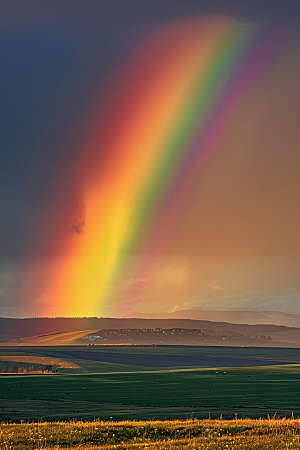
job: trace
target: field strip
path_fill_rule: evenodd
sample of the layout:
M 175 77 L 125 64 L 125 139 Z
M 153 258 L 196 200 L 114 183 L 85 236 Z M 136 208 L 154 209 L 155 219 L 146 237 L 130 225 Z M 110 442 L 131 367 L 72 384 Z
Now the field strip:
M 42 365 L 55 365 L 62 368 L 78 369 L 80 366 L 72 362 L 64 360 L 64 359 L 49 357 L 29 356 L 1 356 L 0 358 L 0 362 L 3 361 L 3 362 L 7 361 L 19 363 L 44 364 Z
M 275 365 L 261 366 L 239 367 L 204 367 L 180 368 L 148 370 L 113 371 L 97 371 L 81 373 L 67 373 L 68 378 L 69 377 L 102 376 L 132 374 L 164 374 L 173 373 L 196 372 L 209 372 L 213 371 L 216 375 L 222 375 L 236 370 L 241 371 L 247 370 L 248 371 L 257 371 L 264 370 L 273 371 L 300 370 L 300 364 L 281 364 Z M 10 361 L 11 362 L 17 362 L 51 365 L 55 365 L 61 368 L 78 369 L 82 367 L 70 361 L 66 361 L 58 358 L 42 357 L 4 356 L 0 358 L 0 362 Z M 21 374 L 6 374 L 2 373 L 0 378 L 8 376 L 10 377 L 23 375 Z M 65 376 L 65 374 L 60 374 L 60 376 Z
M 105 375 L 136 374 L 136 373 L 143 374 L 152 373 L 150 374 L 159 373 L 157 374 L 165 373 L 188 372 L 216 371 L 220 371 L 219 374 L 226 373 L 226 371 L 237 370 L 261 370 L 259 369 L 268 370 L 275 370 L 273 369 L 283 370 L 291 368 L 292 369 L 300 369 L 300 364 L 290 364 L 285 364 L 271 365 L 264 366 L 234 367 L 205 367 L 179 368 L 168 369 L 146 370 L 136 370 L 132 371 L 112 372 L 86 372 L 83 374 L 68 374 L 68 376 L 75 376 L 98 375 Z

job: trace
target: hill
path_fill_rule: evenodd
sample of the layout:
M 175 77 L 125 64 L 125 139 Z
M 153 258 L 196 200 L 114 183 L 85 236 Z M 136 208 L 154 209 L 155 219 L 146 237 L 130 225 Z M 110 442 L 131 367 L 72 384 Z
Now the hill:
M 300 328 L 271 325 L 255 325 L 235 324 L 224 322 L 216 322 L 200 320 L 176 319 L 125 319 L 103 318 L 47 318 L 13 319 L 0 318 L 0 338 L 5 345 L 73 345 L 93 343 L 108 344 L 124 344 L 128 343 L 139 344 L 143 343 L 152 344 L 217 345 L 244 345 L 267 346 L 300 346 Z M 157 329 L 161 330 L 157 336 Z
M 271 324 L 275 325 L 293 327 L 300 327 L 300 315 L 274 311 L 221 311 L 205 310 L 198 308 L 191 308 L 193 309 L 179 310 L 169 313 L 153 313 L 155 314 L 147 313 L 148 314 L 138 313 L 131 314 L 125 317 L 128 318 L 132 318 L 137 317 L 141 318 L 166 319 L 180 319 L 203 320 L 218 322 L 224 322 L 241 324 L 256 325 L 262 324 L 267 325 Z
M 86 344 L 85 337 L 91 333 L 91 330 L 84 330 L 82 331 L 69 332 L 57 333 L 51 333 L 42 335 L 26 337 L 1 341 L 0 343 L 5 344 L 5 346 L 42 346 L 75 345 L 79 345 Z M 98 331 L 93 329 L 92 333 L 96 333 Z

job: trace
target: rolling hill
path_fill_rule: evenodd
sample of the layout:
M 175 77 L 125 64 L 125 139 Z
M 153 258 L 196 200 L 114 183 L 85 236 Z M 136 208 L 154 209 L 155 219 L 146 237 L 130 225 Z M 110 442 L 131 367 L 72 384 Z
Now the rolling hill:
M 300 328 L 272 325 L 254 325 L 183 319 L 132 319 L 96 318 L 46 318 L 12 319 L 0 318 L 0 338 L 3 345 L 84 345 L 93 343 L 102 344 L 152 344 L 205 345 L 237 345 L 270 346 L 283 346 L 300 347 Z M 159 335 L 155 334 L 156 329 L 160 329 Z

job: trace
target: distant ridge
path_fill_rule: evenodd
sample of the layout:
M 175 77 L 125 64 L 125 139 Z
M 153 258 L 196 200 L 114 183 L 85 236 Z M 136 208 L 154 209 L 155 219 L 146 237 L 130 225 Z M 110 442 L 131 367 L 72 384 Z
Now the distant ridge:
M 231 331 L 251 336 L 267 335 L 272 337 L 273 342 L 295 344 L 300 345 L 300 328 L 265 324 L 255 325 L 242 324 L 202 320 L 180 319 L 166 319 L 116 318 L 30 318 L 24 319 L 4 318 L 0 318 L 0 339 L 4 342 L 9 339 L 16 339 L 58 333 L 68 333 L 88 330 L 137 328 L 135 329 L 176 328 L 208 330 L 213 330 L 217 332 Z
M 182 310 L 178 310 L 171 313 L 136 313 L 125 316 L 127 318 L 139 317 L 140 318 L 173 319 L 207 320 L 212 321 L 254 325 L 263 324 L 269 325 L 269 324 L 292 327 L 300 327 L 300 315 L 274 311 L 223 311 L 203 310 L 199 308 L 191 308 L 193 309 Z

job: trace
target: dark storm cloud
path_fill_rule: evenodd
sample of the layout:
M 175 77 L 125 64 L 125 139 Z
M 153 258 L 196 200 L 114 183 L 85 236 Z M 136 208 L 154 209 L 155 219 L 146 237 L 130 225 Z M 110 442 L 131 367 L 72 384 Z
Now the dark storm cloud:
M 244 20 L 251 19 L 289 19 L 299 15 L 300 9 L 299 0 L 179 0 L 55 0 L 3 0 L 0 3 L 1 8 L 0 25 L 5 28 L 42 27 L 90 27 L 94 25 L 105 25 L 109 23 L 122 24 L 126 23 L 131 24 L 136 23 L 168 20 L 179 16 L 192 15 L 200 13 L 210 13 L 227 14 Z
M 0 109 L 0 304 L 12 305 L 16 303 L 18 298 L 26 299 L 33 298 L 33 288 L 21 278 L 18 262 L 22 265 L 28 244 L 38 228 L 37 216 L 45 199 L 45 193 L 61 152 L 70 132 L 97 91 L 119 68 L 136 46 L 160 24 L 169 20 L 203 14 L 225 14 L 245 21 L 258 20 L 287 20 L 300 18 L 300 4 L 298 0 L 127 0 L 0 0 L 0 58 L 1 62 L 0 81 L 1 96 Z M 68 232 L 79 235 L 84 234 L 84 222 L 72 223 Z M 140 289 L 147 281 L 139 280 L 132 282 L 132 291 Z M 9 267 L 1 267 L 2 262 L 13 261 Z M 41 297 L 48 294 L 41 291 Z
M 73 235 L 73 233 L 80 234 L 84 234 L 85 221 L 80 221 L 75 223 L 71 226 L 70 231 Z
M 261 18 L 285 18 L 298 16 L 299 2 L 262 1 L 204 0 L 62 0 L 0 0 L 0 56 L 2 69 L 0 75 L 1 96 L 0 115 L 0 203 L 1 213 L 0 236 L 0 259 L 20 255 L 34 228 L 35 216 L 60 153 L 71 129 L 80 117 L 81 113 L 103 81 L 111 75 L 129 55 L 133 48 L 161 22 L 174 18 L 206 13 L 222 13 L 246 19 Z
M 112 31 L 105 29 L 87 30 L 54 28 L 54 23 L 47 25 L 38 19 L 38 11 L 42 14 L 47 11 L 47 1 L 44 10 L 38 9 L 36 13 L 30 7 L 31 2 L 26 2 L 29 16 L 18 15 L 26 6 L 16 1 L 15 16 L 9 2 L 0 2 L 3 11 L 0 15 L 0 25 L 10 26 L 10 32 L 0 32 L 0 56 L 2 69 L 0 75 L 1 102 L 0 107 L 0 208 L 1 215 L 0 228 L 0 261 L 12 257 L 21 257 L 31 236 L 35 233 L 36 215 L 44 199 L 45 191 L 65 142 L 72 128 L 80 117 L 84 108 L 92 98 L 103 82 L 113 73 L 132 50 L 149 32 L 148 28 L 140 32 L 133 31 L 129 28 L 121 27 Z M 30 16 L 35 27 L 26 27 Z

